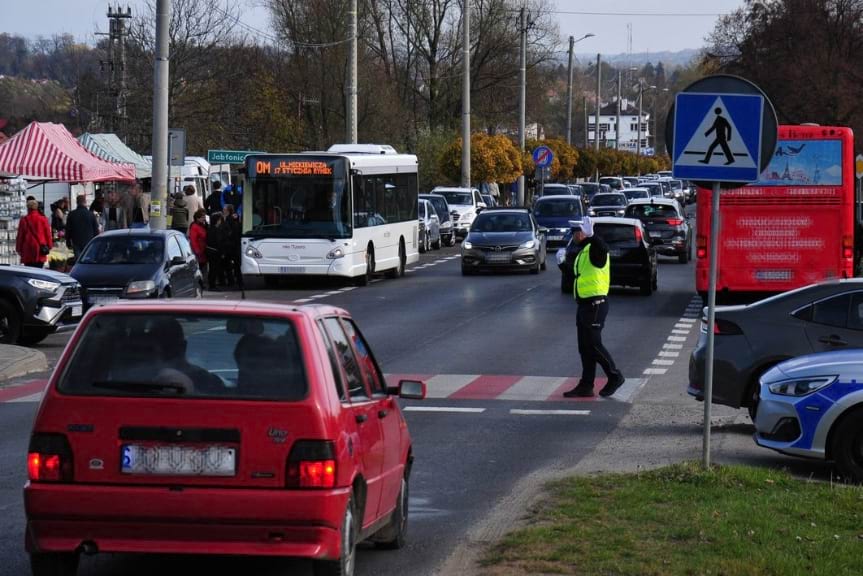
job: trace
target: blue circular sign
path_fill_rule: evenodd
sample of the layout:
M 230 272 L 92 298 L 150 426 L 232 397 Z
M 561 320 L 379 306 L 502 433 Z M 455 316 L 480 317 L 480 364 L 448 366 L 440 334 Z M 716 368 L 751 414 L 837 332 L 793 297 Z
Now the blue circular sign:
M 534 163 L 536 167 L 544 168 L 551 165 L 554 157 L 553 151 L 548 146 L 539 146 L 534 149 L 532 154 Z

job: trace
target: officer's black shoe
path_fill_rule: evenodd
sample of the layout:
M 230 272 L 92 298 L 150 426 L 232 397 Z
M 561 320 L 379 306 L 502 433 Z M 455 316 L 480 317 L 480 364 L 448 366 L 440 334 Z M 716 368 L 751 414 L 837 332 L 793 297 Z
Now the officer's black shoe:
M 593 385 L 587 386 L 580 384 L 572 389 L 563 393 L 563 396 L 567 398 L 578 397 L 594 397 Z
M 625 380 L 622 374 L 621 374 L 616 377 L 609 379 L 607 383 L 602 389 L 598 394 L 603 397 L 607 397 L 611 396 L 624 384 Z

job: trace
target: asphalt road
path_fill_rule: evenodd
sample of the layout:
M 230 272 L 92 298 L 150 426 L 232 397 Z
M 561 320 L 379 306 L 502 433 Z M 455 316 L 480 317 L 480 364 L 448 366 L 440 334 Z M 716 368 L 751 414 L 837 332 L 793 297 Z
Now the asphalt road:
M 245 297 L 271 301 L 320 302 L 345 307 L 355 316 L 384 369 L 389 375 L 422 375 L 429 383 L 429 398 L 421 402 L 404 402 L 416 456 L 411 485 L 409 546 L 399 551 L 379 551 L 365 546 L 358 558 L 357 575 L 431 575 L 468 531 L 525 476 L 552 465 L 574 466 L 617 425 L 630 408 L 626 400 L 637 391 L 645 370 L 693 296 L 693 265 L 680 265 L 674 259 L 660 258 L 659 291 L 646 298 L 636 290 L 612 289 L 610 314 L 604 333 L 605 343 L 629 381 L 616 399 L 576 401 L 559 396 L 581 374 L 575 332 L 575 303 L 559 289 L 560 273 L 550 257 L 548 270 L 537 275 L 508 274 L 461 277 L 457 247 L 426 253 L 403 279 L 377 281 L 367 287 L 354 289 L 343 282 L 288 283 L 273 291 L 252 285 Z M 29 573 L 23 546 L 24 516 L 20 490 L 25 481 L 25 451 L 36 402 L 0 403 L 0 559 L 0 575 Z M 107 555 L 84 559 L 79 574 L 88 575 L 187 574 L 190 570 L 212 574 L 310 574 L 308 563 L 288 560 Z M 51 336 L 40 346 L 53 366 L 61 352 L 67 336 Z M 216 298 L 238 297 L 237 293 L 215 293 Z

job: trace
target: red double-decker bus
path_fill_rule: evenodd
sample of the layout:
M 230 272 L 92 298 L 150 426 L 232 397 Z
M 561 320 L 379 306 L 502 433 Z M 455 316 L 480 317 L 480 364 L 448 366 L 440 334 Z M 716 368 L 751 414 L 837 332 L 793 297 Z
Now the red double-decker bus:
M 733 190 L 722 190 L 720 198 L 720 224 L 717 299 L 728 301 L 732 295 L 763 295 L 780 292 L 823 280 L 853 277 L 855 186 L 853 132 L 848 127 L 779 126 L 777 150 L 758 182 Z M 705 301 L 708 289 L 712 191 L 699 188 L 697 198 L 696 289 Z

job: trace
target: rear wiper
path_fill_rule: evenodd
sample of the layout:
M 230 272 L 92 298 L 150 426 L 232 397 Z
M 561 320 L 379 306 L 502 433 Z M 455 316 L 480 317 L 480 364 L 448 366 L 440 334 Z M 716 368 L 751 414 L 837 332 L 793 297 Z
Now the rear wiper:
M 187 390 L 185 386 L 178 384 L 150 382 L 126 381 L 98 381 L 91 384 L 95 388 L 122 390 L 128 390 L 150 392 L 172 391 L 179 395 L 185 394 Z

